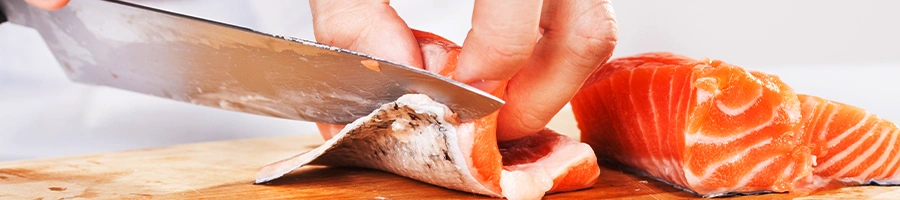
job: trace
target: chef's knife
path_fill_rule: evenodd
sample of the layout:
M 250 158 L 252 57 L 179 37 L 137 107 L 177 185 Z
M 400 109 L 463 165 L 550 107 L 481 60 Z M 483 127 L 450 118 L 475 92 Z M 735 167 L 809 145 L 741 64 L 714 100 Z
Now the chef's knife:
M 449 107 L 464 121 L 480 118 L 497 110 L 505 102 L 489 94 L 456 81 L 416 68 L 354 52 L 301 39 L 264 33 L 240 27 L 119 1 L 73 0 L 63 9 L 56 11 L 45 11 L 28 5 L 22 0 L 0 0 L 0 17 L 5 16 L 10 22 L 37 29 L 70 79 L 79 82 L 113 87 L 201 105 L 273 117 L 327 123 L 348 123 L 405 94 L 414 93 L 426 94 Z M 366 67 L 361 62 L 377 62 L 377 67 Z

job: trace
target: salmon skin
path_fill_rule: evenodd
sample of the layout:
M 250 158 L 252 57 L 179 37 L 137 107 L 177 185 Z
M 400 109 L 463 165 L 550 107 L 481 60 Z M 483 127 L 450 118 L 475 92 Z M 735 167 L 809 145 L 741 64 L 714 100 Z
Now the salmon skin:
M 795 94 L 794 90 L 774 75 L 751 71 L 717 60 L 697 60 L 666 52 L 653 52 L 614 59 L 600 67 L 587 81 L 571 102 L 581 135 L 582 141 L 592 146 L 599 158 L 623 165 L 638 172 L 704 197 L 781 192 L 808 194 L 834 182 L 848 184 L 883 183 L 896 184 L 898 179 L 897 170 L 900 153 L 897 140 L 898 130 L 894 124 L 858 108 L 812 96 Z
M 548 129 L 527 137 L 511 141 L 498 142 L 496 138 L 497 112 L 471 122 L 461 122 L 449 108 L 422 94 L 408 94 L 347 125 L 319 124 L 322 135 L 328 140 L 322 145 L 310 151 L 265 166 L 258 171 L 256 182 L 261 183 L 276 179 L 300 167 L 308 165 L 349 166 L 377 169 L 454 190 L 510 199 L 539 199 L 546 194 L 577 190 L 592 187 L 599 177 L 600 171 L 596 158 L 591 147 Z M 414 31 L 423 52 L 426 70 L 452 78 L 456 68 L 456 61 L 461 47 L 439 36 L 426 32 Z M 495 96 L 502 97 L 505 87 L 490 92 Z

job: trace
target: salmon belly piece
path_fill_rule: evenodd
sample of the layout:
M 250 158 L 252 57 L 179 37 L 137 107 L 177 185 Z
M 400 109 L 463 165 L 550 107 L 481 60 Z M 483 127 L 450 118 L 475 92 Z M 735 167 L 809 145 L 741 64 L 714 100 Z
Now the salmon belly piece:
M 451 189 L 490 196 L 512 199 L 541 199 L 545 194 L 577 190 L 592 187 L 601 173 L 596 158 L 590 146 L 548 129 L 527 137 L 511 141 L 498 142 L 496 138 L 497 112 L 471 122 L 461 122 L 449 108 L 425 95 L 419 94 L 408 94 L 391 103 L 386 104 L 369 115 L 346 125 L 319 124 L 320 132 L 327 140 L 324 144 L 314 149 L 263 167 L 257 173 L 256 183 L 263 183 L 280 177 L 300 167 L 309 165 L 346 166 L 371 168 L 385 171 L 427 183 Z M 421 47 L 426 70 L 453 79 L 456 68 L 456 62 L 461 47 L 439 36 L 427 32 L 413 31 Z M 506 88 L 502 87 L 490 93 L 501 98 Z
M 857 107 L 813 96 L 798 94 L 802 106 L 803 130 L 811 145 L 812 153 L 816 158 L 817 163 L 814 167 L 814 173 L 818 182 L 838 182 L 847 185 L 873 184 L 892 185 L 900 184 L 900 141 L 898 137 L 900 131 L 895 124 Z
M 705 197 L 712 197 L 738 193 L 786 192 L 805 187 L 813 170 L 813 157 L 802 133 L 801 103 L 794 91 L 775 76 L 749 71 L 720 61 L 696 60 L 669 53 L 646 53 L 612 60 L 600 67 L 587 81 L 571 102 L 581 135 L 582 141 L 592 146 L 598 158 L 627 166 L 639 172 Z

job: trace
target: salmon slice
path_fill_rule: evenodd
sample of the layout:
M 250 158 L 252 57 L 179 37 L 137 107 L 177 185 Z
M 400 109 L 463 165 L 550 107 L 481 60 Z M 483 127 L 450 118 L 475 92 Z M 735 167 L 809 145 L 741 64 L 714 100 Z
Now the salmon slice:
M 900 131 L 895 124 L 857 107 L 813 96 L 800 94 L 798 99 L 802 102 L 803 130 L 811 145 L 812 153 L 816 158 L 817 164 L 814 169 L 814 173 L 820 181 L 836 181 L 848 185 L 874 184 L 891 185 L 900 184 L 900 142 L 898 142 L 898 135 Z
M 434 101 L 424 94 L 408 94 L 347 125 L 319 124 L 322 135 L 329 139 L 322 145 L 310 151 L 268 165 L 258 170 L 256 182 L 263 183 L 280 177 L 300 167 L 307 165 L 349 166 L 378 169 L 450 189 L 496 197 L 504 197 L 510 199 L 540 199 L 544 194 L 589 188 L 597 181 L 600 171 L 592 147 L 547 129 L 528 137 L 498 143 L 496 138 L 497 112 L 470 122 L 460 122 L 456 115 L 444 105 Z M 413 31 L 423 51 L 426 70 L 453 78 L 456 62 L 461 47 L 432 33 Z M 505 88 L 501 88 L 490 93 L 501 98 Z
M 791 88 L 775 76 L 750 71 L 716 60 L 696 60 L 669 53 L 647 53 L 612 60 L 600 67 L 588 80 L 571 102 L 581 135 L 582 141 L 592 146 L 599 158 L 625 165 L 639 172 L 705 197 L 713 197 L 737 193 L 785 192 L 793 190 L 811 175 L 813 157 L 799 130 L 802 126 L 800 101 Z

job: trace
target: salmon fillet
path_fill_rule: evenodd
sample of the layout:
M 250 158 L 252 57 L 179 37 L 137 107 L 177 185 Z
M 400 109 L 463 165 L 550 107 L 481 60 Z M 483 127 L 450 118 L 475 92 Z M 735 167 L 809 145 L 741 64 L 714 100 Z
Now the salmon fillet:
M 497 112 L 470 122 L 461 122 L 450 109 L 422 94 L 408 94 L 391 103 L 386 104 L 366 117 L 361 118 L 348 125 L 338 125 L 320 124 L 320 132 L 328 139 L 325 144 L 307 152 L 268 165 L 258 170 L 256 182 L 263 183 L 280 177 L 300 167 L 307 165 L 349 166 L 378 169 L 450 189 L 496 197 L 504 197 L 510 199 L 539 199 L 546 194 L 589 188 L 597 181 L 600 171 L 596 158 L 591 147 L 548 129 L 527 137 L 512 141 L 498 142 L 496 138 Z M 414 31 L 423 53 L 426 70 L 453 78 L 456 68 L 456 62 L 461 47 L 441 37 L 430 33 Z M 490 93 L 499 97 L 503 96 L 504 86 Z
M 900 148 L 896 138 L 900 132 L 894 124 L 856 107 L 806 95 L 798 95 L 776 76 L 748 70 L 716 60 L 699 60 L 664 52 L 655 52 L 613 59 L 596 70 L 571 102 L 582 140 L 593 147 L 599 159 L 611 161 L 693 193 L 704 197 L 775 192 L 789 192 L 807 194 L 835 182 L 851 185 L 872 183 L 898 184 L 900 163 Z
M 802 103 L 803 129 L 817 162 L 814 173 L 819 181 L 834 181 L 849 185 L 870 184 L 893 185 L 900 183 L 900 143 L 897 138 L 900 131 L 895 124 L 867 111 L 857 107 L 813 96 L 800 94 L 799 99 Z M 817 183 L 821 185 L 825 183 Z
M 796 132 L 801 126 L 800 103 L 793 91 L 776 77 L 752 72 L 719 61 L 697 60 L 668 53 L 647 53 L 609 61 L 595 72 L 571 102 L 582 140 L 593 147 L 599 158 L 622 164 L 653 177 L 705 197 L 712 197 L 736 193 L 782 192 L 791 190 L 796 182 L 805 178 L 812 171 L 810 151 Z

